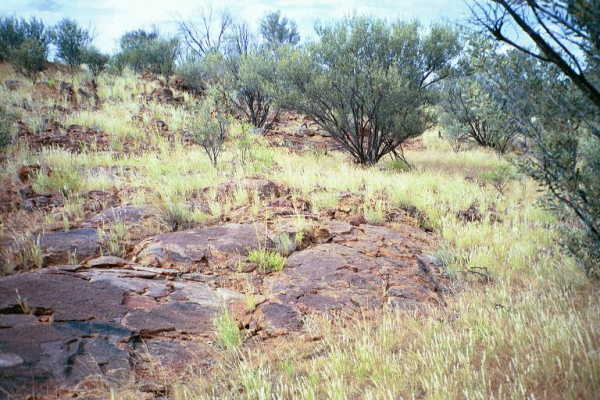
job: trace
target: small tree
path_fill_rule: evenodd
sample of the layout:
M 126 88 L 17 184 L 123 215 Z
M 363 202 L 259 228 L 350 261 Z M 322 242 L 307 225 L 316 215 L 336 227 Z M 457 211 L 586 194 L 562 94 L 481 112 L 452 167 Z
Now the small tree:
M 370 18 L 356 17 L 344 20 L 336 25 L 317 28 L 319 41 L 308 46 L 306 51 L 289 50 L 280 63 L 281 82 L 278 86 L 282 103 L 309 116 L 361 164 L 376 164 L 385 154 L 393 153 L 406 140 L 420 135 L 434 123 L 434 117 L 429 107 L 432 103 L 432 85 L 448 77 L 452 59 L 460 52 L 456 32 L 442 26 L 435 26 L 425 35 L 418 24 L 396 23 L 390 26 L 383 21 Z
M 40 72 L 44 70 L 46 64 L 47 52 L 47 47 L 38 41 L 33 39 L 28 39 L 21 44 L 18 48 L 12 50 L 10 58 L 17 71 L 29 78 L 35 83 Z
M 66 18 L 58 23 L 54 29 L 54 42 L 57 47 L 57 53 L 58 57 L 73 69 L 80 66 L 84 61 L 86 50 L 92 39 L 92 37 L 89 31 L 79 26 L 76 21 Z
M 94 47 L 90 47 L 85 50 L 83 60 L 88 67 L 95 79 L 100 73 L 104 71 L 110 58 L 109 56 L 102 53 Z
M 283 16 L 282 18 L 280 10 L 278 11 L 269 13 L 262 18 L 260 22 L 260 31 L 263 38 L 268 45 L 275 46 L 283 44 L 287 44 L 294 45 L 298 44 L 300 40 L 300 36 L 298 32 L 296 23 Z
M 206 99 L 202 103 L 198 104 L 194 111 L 195 114 L 190 123 L 189 130 L 204 150 L 212 163 L 213 167 L 217 167 L 218 160 L 221 154 L 223 147 L 230 125 L 230 121 L 225 114 L 220 108 L 216 100 L 216 95 L 214 92 L 208 94 Z

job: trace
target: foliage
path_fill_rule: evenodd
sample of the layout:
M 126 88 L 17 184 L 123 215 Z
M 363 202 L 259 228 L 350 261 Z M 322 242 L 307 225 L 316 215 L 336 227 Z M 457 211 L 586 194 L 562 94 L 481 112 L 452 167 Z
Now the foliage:
M 25 42 L 29 40 L 37 42 L 43 49 L 44 54 L 47 54 L 49 45 L 51 41 L 51 37 L 50 32 L 42 21 L 35 18 L 30 19 L 10 17 L 0 17 L 0 61 L 6 61 L 10 59 L 12 51 L 20 47 Z
M 47 52 L 47 48 L 39 41 L 32 39 L 28 39 L 19 46 L 11 51 L 11 60 L 17 71 L 31 79 L 35 83 L 40 72 L 44 70 L 46 64 Z
M 54 42 L 57 48 L 57 56 L 72 68 L 79 67 L 85 60 L 86 50 L 92 39 L 91 33 L 86 29 L 78 25 L 76 21 L 68 18 L 64 18 L 55 26 L 53 34 L 54 38 Z
M 445 83 L 440 104 L 442 112 L 440 121 L 446 132 L 447 137 L 454 143 L 455 149 L 460 149 L 461 145 L 467 143 L 474 143 L 481 146 L 491 148 L 501 153 L 508 152 L 518 135 L 517 125 L 512 122 L 505 103 L 500 97 L 490 86 L 488 82 L 488 77 L 492 72 L 493 66 L 505 61 L 506 55 L 498 53 L 498 49 L 490 39 L 481 40 L 478 36 L 471 36 L 463 50 L 456 76 Z
M 231 122 L 230 121 L 220 107 L 214 93 L 209 94 L 205 100 L 194 109 L 194 118 L 191 119 L 189 129 L 191 133 L 196 139 L 202 147 L 212 163 L 213 167 L 217 167 L 218 160 L 223 149 L 223 145 L 228 133 Z
M 122 65 L 127 65 L 136 72 L 141 73 L 147 71 L 156 74 L 163 75 L 168 80 L 171 75 L 175 72 L 176 60 L 180 53 L 180 47 L 178 38 L 167 39 L 160 37 L 157 31 L 149 32 L 140 30 L 129 32 L 122 36 L 120 41 L 121 51 L 116 57 L 115 62 L 117 66 Z
M 100 73 L 104 71 L 110 58 L 109 56 L 102 53 L 94 47 L 88 47 L 84 52 L 83 61 L 88 67 L 94 77 L 97 77 Z
M 280 10 L 279 11 L 269 13 L 262 18 L 260 22 L 260 32 L 267 45 L 274 46 L 285 44 L 289 44 L 294 45 L 298 44 L 300 40 L 300 36 L 298 32 L 296 23 L 283 16 L 282 18 Z
M 280 64 L 282 81 L 279 90 L 282 103 L 309 116 L 335 139 L 360 164 L 374 164 L 387 154 L 394 152 L 407 139 L 418 136 L 433 124 L 434 117 L 429 107 L 433 101 L 433 85 L 448 76 L 451 62 L 459 52 L 457 36 L 453 30 L 443 26 L 434 26 L 425 34 L 417 23 L 397 23 L 390 25 L 381 20 L 363 17 L 353 17 L 331 26 L 318 26 L 319 41 L 308 46 L 305 51 L 287 50 Z
M 285 267 L 286 260 L 283 256 L 276 252 L 263 249 L 255 249 L 250 252 L 248 256 L 249 261 L 257 264 L 259 270 L 263 272 L 280 271 Z
M 224 309 L 214 321 L 214 323 L 216 330 L 216 336 L 217 340 L 222 347 L 228 350 L 234 350 L 242 344 L 243 338 L 242 333 L 238 327 L 237 322 L 226 308 Z
M 535 1 L 518 8 L 510 2 L 500 1 L 479 7 L 475 15 L 478 23 L 488 29 L 491 35 L 517 49 L 495 70 L 494 90 L 502 94 L 510 107 L 509 111 L 521 134 L 528 139 L 529 150 L 520 163 L 524 171 L 546 187 L 549 194 L 545 203 L 567 221 L 576 217 L 580 223 L 564 231 L 564 241 L 590 276 L 600 276 L 600 145 L 600 88 L 597 79 L 600 39 L 596 26 L 590 26 L 591 19 L 597 21 L 597 0 L 577 1 L 559 1 L 552 5 Z M 535 44 L 537 52 L 513 41 L 503 32 L 508 16 Z M 574 47 L 586 55 L 589 62 L 584 66 L 580 61 L 580 57 L 572 53 Z M 553 35 L 548 34 L 548 24 L 552 24 L 558 33 Z
M 184 81 L 180 84 L 189 92 L 198 95 L 202 94 L 206 89 L 206 72 L 202 63 L 194 57 L 189 57 L 176 67 L 176 74 Z
M 277 67 L 277 62 L 273 52 L 253 48 L 244 53 L 231 52 L 227 55 L 215 54 L 207 58 L 206 62 L 209 78 L 220 90 L 222 95 L 236 114 L 241 114 L 256 128 L 270 129 L 272 121 L 268 118 L 273 111 L 277 115 L 273 84 L 276 79 Z

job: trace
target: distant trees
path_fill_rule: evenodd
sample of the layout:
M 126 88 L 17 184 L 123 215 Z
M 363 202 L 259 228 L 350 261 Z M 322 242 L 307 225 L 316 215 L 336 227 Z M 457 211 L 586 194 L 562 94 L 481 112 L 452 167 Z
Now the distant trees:
M 46 64 L 47 54 L 47 48 L 40 42 L 34 39 L 27 39 L 16 48 L 11 50 L 11 61 L 16 70 L 23 75 L 29 78 L 35 83 L 40 72 L 44 70 Z
M 54 42 L 57 48 L 57 56 L 73 69 L 79 67 L 85 61 L 86 49 L 92 41 L 92 35 L 88 30 L 79 26 L 75 20 L 65 18 L 56 25 L 53 31 Z
M 49 45 L 52 39 L 51 32 L 42 21 L 35 18 L 27 20 L 23 18 L 20 19 L 12 17 L 0 17 L 0 61 L 7 61 L 11 62 L 18 72 L 33 80 L 35 82 L 40 72 L 44 70 L 46 63 L 48 53 Z
M 32 47 L 31 42 L 36 42 L 36 46 L 42 49 L 45 55 L 48 51 L 48 47 L 52 40 L 51 32 L 40 19 L 32 18 L 28 20 L 23 18 L 7 17 L 0 17 L 0 61 L 6 61 L 11 59 L 11 52 L 18 48 L 26 41 L 30 41 L 28 47 Z
M 180 44 L 178 38 L 173 38 L 169 39 L 161 37 L 157 31 L 148 32 L 143 30 L 137 30 L 124 34 L 121 38 L 120 42 L 121 52 L 115 56 L 118 62 L 127 65 L 135 71 L 140 73 L 147 71 L 164 76 L 168 83 L 169 78 L 173 75 L 176 67 L 176 61 L 180 53 Z
M 265 42 L 269 45 L 276 45 L 287 44 L 294 45 L 298 44 L 300 40 L 300 36 L 298 32 L 296 23 L 281 15 L 281 11 L 278 11 L 269 13 L 262 18 L 260 22 L 260 32 Z
M 460 51 L 456 32 L 444 26 L 434 26 L 425 33 L 418 24 L 398 22 L 390 25 L 381 20 L 364 17 L 353 17 L 329 26 L 321 26 L 316 30 L 320 40 L 311 44 L 304 50 L 288 50 L 279 67 L 282 79 L 278 88 L 283 104 L 309 116 L 361 164 L 374 164 L 387 154 L 392 153 L 406 140 L 420 135 L 434 123 L 435 119 L 429 106 L 433 103 L 433 86 L 449 76 L 452 61 Z
M 200 59 L 212 52 L 221 52 L 226 44 L 231 30 L 234 24 L 231 16 L 228 12 L 224 10 L 219 13 L 215 13 L 212 8 L 209 7 L 204 9 L 199 17 L 198 21 L 180 20 L 178 23 L 179 30 L 187 49 L 196 57 Z
M 495 81 L 495 90 L 502 95 L 521 134 L 528 139 L 530 145 L 527 153 L 520 163 L 524 171 L 548 189 L 547 205 L 568 221 L 576 217 L 580 225 L 565 229 L 564 242 L 589 275 L 600 277 L 600 170 L 600 37 L 600 0 L 520 1 L 495 0 L 473 3 L 472 10 L 476 23 L 487 30 L 492 37 L 512 47 L 520 53 L 518 59 L 497 69 L 500 76 Z M 511 38 L 508 32 L 513 28 L 531 40 L 530 46 Z

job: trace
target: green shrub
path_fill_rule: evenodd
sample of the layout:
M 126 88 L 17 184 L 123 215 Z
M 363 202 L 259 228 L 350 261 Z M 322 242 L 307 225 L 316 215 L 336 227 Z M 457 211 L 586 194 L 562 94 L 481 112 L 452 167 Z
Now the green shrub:
M 248 256 L 249 261 L 257 264 L 259 270 L 262 272 L 280 271 L 284 268 L 286 263 L 286 259 L 278 253 L 276 252 L 263 249 L 255 249 L 250 252 Z
M 51 34 L 42 21 L 35 18 L 27 20 L 23 18 L 7 17 L 0 17 L 0 61 L 11 61 L 11 54 L 13 50 L 18 48 L 26 41 L 31 40 L 36 42 L 44 49 L 43 53 L 47 54 L 49 45 L 51 41 Z
M 268 46 L 275 46 L 285 44 L 289 44 L 294 45 L 298 44 L 300 40 L 300 36 L 297 29 L 297 24 L 285 17 L 281 17 L 281 11 L 277 11 L 266 14 L 260 21 L 260 31 L 264 40 Z
M 429 107 L 435 100 L 433 86 L 448 75 L 451 65 L 460 49 L 455 31 L 443 26 L 432 26 L 426 34 L 417 23 L 402 23 L 388 24 L 382 20 L 365 17 L 346 18 L 335 25 L 318 27 L 317 32 L 319 40 L 302 50 L 283 49 L 279 69 L 282 81 L 279 85 L 279 99 L 283 105 L 309 116 L 361 164 L 376 164 L 385 154 L 393 153 L 407 139 L 419 136 L 435 122 L 434 116 Z
M 104 71 L 109 61 L 110 57 L 102 53 L 94 47 L 88 47 L 84 52 L 83 61 L 88 67 L 93 76 L 96 77 L 102 72 Z
M 64 18 L 54 27 L 54 42 L 57 48 L 57 56 L 68 65 L 72 68 L 78 67 L 85 62 L 86 50 L 92 39 L 90 32 L 84 28 L 80 27 L 74 19 Z
M 194 109 L 194 116 L 189 123 L 188 129 L 205 151 L 215 169 L 223 149 L 223 145 L 229 130 L 231 122 L 222 110 L 212 93 L 201 103 Z
M 141 30 L 129 32 L 122 36 L 120 41 L 121 51 L 114 59 L 115 65 L 121 68 L 126 65 L 136 72 L 140 73 L 145 72 L 150 72 L 159 75 L 163 75 L 168 81 L 175 71 L 176 64 L 176 60 L 180 53 L 180 44 L 178 38 L 166 39 L 160 37 L 158 31 L 148 32 Z
M 11 60 L 16 70 L 23 75 L 31 79 L 35 83 L 40 72 L 44 70 L 46 64 L 47 50 L 42 43 L 36 40 L 28 39 L 19 46 L 11 51 Z
M 238 327 L 237 321 L 233 318 L 228 310 L 224 309 L 214 321 L 216 332 L 216 338 L 218 343 L 227 350 L 235 350 L 242 344 L 243 338 L 242 333 Z

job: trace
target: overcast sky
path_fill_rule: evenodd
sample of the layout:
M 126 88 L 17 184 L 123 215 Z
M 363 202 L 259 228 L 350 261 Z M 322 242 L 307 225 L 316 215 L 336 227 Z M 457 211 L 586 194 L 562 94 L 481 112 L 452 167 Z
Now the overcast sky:
M 258 20 L 267 12 L 281 10 L 283 14 L 297 22 L 301 35 L 306 36 L 312 34 L 314 23 L 318 20 L 324 21 L 349 15 L 353 13 L 370 15 L 392 19 L 398 18 L 406 20 L 418 19 L 426 24 L 435 21 L 464 20 L 469 13 L 464 0 L 278 0 L 121 0 L 0 0 L 0 13 L 4 16 L 8 15 L 40 18 L 48 24 L 53 24 L 64 17 L 73 18 L 86 27 L 93 27 L 95 35 L 95 45 L 104 51 L 111 52 L 116 49 L 118 39 L 123 33 L 134 29 L 158 26 L 161 32 L 175 32 L 174 21 L 182 17 L 194 19 L 203 7 L 212 6 L 215 11 L 226 7 L 237 20 L 244 20 L 255 26 Z

